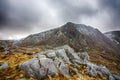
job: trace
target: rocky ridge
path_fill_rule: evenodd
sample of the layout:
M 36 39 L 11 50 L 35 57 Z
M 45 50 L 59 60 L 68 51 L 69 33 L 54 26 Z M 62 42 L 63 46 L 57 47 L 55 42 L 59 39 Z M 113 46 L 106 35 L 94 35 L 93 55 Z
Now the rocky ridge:
M 44 32 L 36 34 L 31 35 L 21 40 L 16 43 L 17 46 L 28 47 L 42 46 L 43 44 L 45 47 L 46 48 L 53 48 L 58 47 L 63 45 L 68 44 L 72 47 L 77 51 L 83 51 L 95 49 L 98 50 L 103 50 L 107 52 L 111 52 L 120 56 L 120 54 L 117 52 L 120 52 L 119 48 L 117 46 L 116 48 L 116 43 L 114 43 L 107 37 L 103 34 L 97 29 L 92 28 L 92 27 L 81 24 L 76 24 L 69 22 L 67 23 L 61 27 L 54 29 Z
M 99 66 L 94 64 L 89 61 L 89 56 L 87 52 L 83 52 L 79 53 L 80 52 L 75 52 L 74 49 L 73 49 L 67 45 L 64 45 L 64 46 L 56 48 L 52 50 L 48 50 L 38 53 L 34 55 L 33 54 L 33 58 L 20 64 L 20 68 L 29 76 L 31 76 L 39 80 L 44 78 L 48 76 L 46 75 L 51 75 L 51 76 L 56 74 L 59 73 L 65 76 L 71 77 L 69 76 L 71 76 L 71 72 L 72 72 L 82 75 L 81 71 L 80 73 L 78 69 L 79 68 L 72 68 L 68 66 L 72 66 L 70 65 L 81 67 L 79 66 L 83 66 L 85 67 L 81 69 L 87 70 L 83 72 L 93 77 L 97 77 L 97 76 L 101 77 L 102 80 L 102 77 L 106 76 L 108 79 L 109 80 L 118 80 L 120 79 L 119 75 L 113 74 L 104 66 L 103 65 Z

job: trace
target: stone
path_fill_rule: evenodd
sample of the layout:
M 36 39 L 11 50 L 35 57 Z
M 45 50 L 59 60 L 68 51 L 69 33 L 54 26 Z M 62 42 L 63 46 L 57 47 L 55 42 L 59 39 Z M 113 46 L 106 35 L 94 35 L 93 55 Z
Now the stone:
M 3 69 L 9 67 L 8 63 L 6 62 L 0 62 L 0 69 Z
M 113 76 L 116 80 L 120 80 L 120 74 L 112 74 Z
M 99 70 L 105 75 L 109 76 L 111 74 L 109 70 L 104 66 L 100 65 L 102 66 L 99 66 Z
M 34 67 L 32 70 L 31 65 L 34 60 L 37 60 L 37 58 L 33 58 L 20 64 L 20 68 L 26 73 L 26 75 L 30 77 L 31 75 L 31 77 L 35 77 L 34 72 Z M 37 65 L 37 62 L 33 63 L 36 65 Z
M 78 70 L 76 68 L 72 68 L 71 67 L 70 72 L 73 72 L 78 73 Z
M 78 55 L 82 61 L 83 63 L 87 63 L 89 60 L 89 56 L 87 52 L 81 52 L 83 53 L 78 53 Z
M 49 58 L 53 58 L 56 57 L 56 53 L 53 51 L 50 52 L 45 55 Z
M 102 66 L 98 66 L 90 62 L 87 63 L 87 67 L 88 69 L 87 74 L 91 76 L 96 76 L 94 77 L 98 76 L 102 77 L 103 75 L 110 76 L 111 74 L 109 70 L 104 66 L 100 65 Z
M 42 58 L 46 58 L 46 56 L 44 55 L 37 54 L 39 55 L 37 56 L 39 59 Z
M 111 75 L 109 75 L 109 79 L 107 80 L 117 80 Z
M 51 60 L 53 59 L 45 58 L 40 58 L 42 59 L 38 59 L 40 60 L 39 63 L 40 65 L 48 70 L 47 73 L 48 75 L 52 75 L 58 72 L 58 70 L 55 65 L 53 61 Z
M 80 59 L 78 55 L 77 56 L 77 52 L 76 54 L 73 50 L 74 49 L 68 48 L 64 50 L 66 51 L 66 53 L 69 58 L 69 59 L 73 64 L 77 64 L 80 63 Z
M 60 73 L 66 76 L 67 76 L 71 75 L 69 73 L 69 69 L 64 63 L 64 61 L 56 57 L 54 60 L 54 62 Z
M 19 78 L 21 79 L 17 79 L 20 80 L 28 80 L 25 78 Z
M 63 49 L 59 49 L 57 50 L 56 51 L 56 55 L 57 57 L 62 59 L 64 62 L 65 63 L 66 63 L 70 64 L 71 62 L 69 60 L 68 56 L 66 55 L 66 51 Z
M 87 72 L 86 73 L 91 76 L 96 77 L 96 76 L 103 77 L 105 75 L 106 77 L 107 75 L 110 80 L 118 79 L 119 80 L 119 76 L 117 75 L 112 75 L 110 71 L 104 66 L 101 65 L 99 66 L 90 62 L 89 60 L 89 56 L 87 52 L 78 52 L 78 53 L 73 50 L 72 48 L 67 45 L 61 47 L 59 47 L 52 50 L 47 50 L 40 53 L 38 53 L 32 56 L 35 57 L 31 59 L 20 64 L 20 68 L 29 76 L 36 78 L 39 80 L 44 78 L 48 76 L 46 75 L 53 75 L 57 73 L 59 73 L 65 76 L 69 76 L 71 75 L 70 72 L 74 72 L 78 74 L 79 74 L 79 72 L 77 68 L 71 68 L 67 66 L 71 65 L 76 66 L 85 65 L 86 67 Z
M 58 72 L 58 71 L 55 65 L 54 64 L 54 63 L 51 59 L 43 57 L 39 58 L 41 59 L 34 58 L 21 64 L 20 67 L 24 72 L 25 70 L 25 73 L 29 76 L 30 76 L 34 77 L 38 79 L 42 79 L 43 78 L 47 76 L 45 75 L 52 75 Z

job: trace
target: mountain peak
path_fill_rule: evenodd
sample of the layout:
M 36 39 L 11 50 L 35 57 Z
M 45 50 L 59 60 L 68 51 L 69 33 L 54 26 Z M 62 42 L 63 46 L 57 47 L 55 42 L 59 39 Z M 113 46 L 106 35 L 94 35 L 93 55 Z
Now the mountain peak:
M 67 22 L 66 25 L 74 25 L 76 23 L 71 22 Z
M 79 51 L 84 50 L 97 49 L 101 50 L 101 49 L 106 51 L 110 51 L 114 53 L 118 53 L 119 51 L 119 50 L 112 41 L 103 34 L 98 30 L 92 27 L 84 25 L 85 24 L 76 24 L 71 22 L 67 22 L 66 24 L 59 28 L 54 29 L 47 31 L 37 34 L 36 34 L 29 36 L 26 38 L 22 40 L 18 43 L 16 44 L 22 46 L 26 46 L 31 47 L 44 45 L 45 46 L 50 46 L 54 48 L 54 47 L 61 46 L 67 44 L 71 45 L 72 46 L 77 50 Z
M 72 26 L 76 27 L 74 26 L 80 26 L 78 27 L 83 26 L 87 26 L 83 24 L 77 24 L 72 22 L 68 22 L 64 25 L 62 26 L 66 26 L 71 27 L 69 26 L 74 27 Z
M 90 26 L 88 26 L 84 24 L 77 24 L 72 22 L 68 22 L 64 25 L 62 26 L 64 27 L 68 27 L 69 28 L 73 27 L 79 30 L 80 29 L 94 29 L 92 30 L 96 29 Z
M 76 24 L 71 22 L 68 22 L 62 26 L 64 30 L 65 29 L 66 29 L 74 27 Z
M 73 30 L 77 29 L 75 30 L 83 30 L 83 31 L 88 29 L 89 27 L 83 24 L 78 24 L 71 22 L 67 22 L 66 24 L 62 26 L 62 30 L 64 31 Z

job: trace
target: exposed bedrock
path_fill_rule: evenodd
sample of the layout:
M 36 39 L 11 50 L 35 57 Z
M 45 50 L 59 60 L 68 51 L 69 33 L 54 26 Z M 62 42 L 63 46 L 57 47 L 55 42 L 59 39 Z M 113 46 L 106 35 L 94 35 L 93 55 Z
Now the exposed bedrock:
M 38 79 L 38 80 L 41 79 L 45 78 L 48 75 L 53 75 L 57 73 L 59 73 L 65 76 L 71 76 L 70 71 L 73 70 L 77 73 L 78 71 L 77 67 L 76 69 L 72 69 L 67 66 L 69 65 L 74 65 L 78 66 L 82 65 L 86 65 L 87 72 L 85 73 L 87 74 L 94 77 L 98 76 L 102 77 L 103 76 L 107 76 L 109 80 L 118 80 L 120 79 L 119 75 L 112 74 L 106 67 L 101 65 L 101 66 L 96 65 L 90 62 L 89 59 L 89 54 L 88 56 L 87 52 L 83 52 L 79 53 L 75 52 L 72 48 L 67 45 L 63 45 L 65 46 L 55 48 L 51 50 L 47 50 L 36 54 L 32 56 L 34 57 L 33 58 L 20 64 L 20 67 L 27 75 Z

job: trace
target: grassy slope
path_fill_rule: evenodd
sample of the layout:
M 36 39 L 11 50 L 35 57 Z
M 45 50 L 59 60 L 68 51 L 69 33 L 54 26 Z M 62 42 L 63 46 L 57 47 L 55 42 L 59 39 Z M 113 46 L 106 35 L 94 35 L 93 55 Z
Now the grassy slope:
M 103 65 L 107 67 L 112 73 L 119 73 L 120 75 L 120 58 L 119 60 L 118 56 L 116 56 L 110 53 L 107 53 L 107 55 L 103 54 L 106 52 L 102 51 L 100 51 L 92 50 L 88 52 L 90 57 L 90 61 L 98 65 L 102 64 Z

